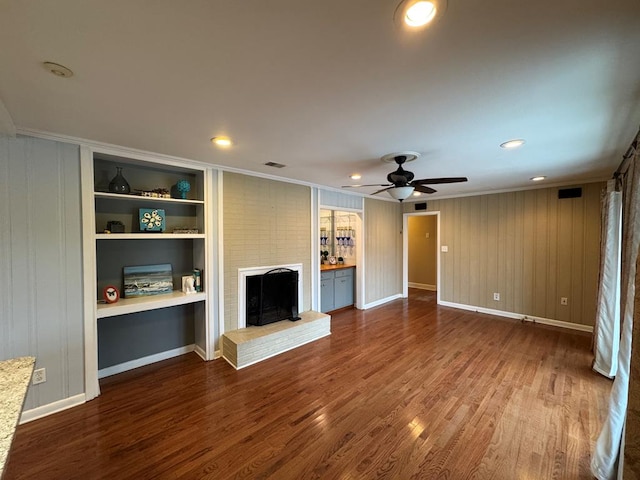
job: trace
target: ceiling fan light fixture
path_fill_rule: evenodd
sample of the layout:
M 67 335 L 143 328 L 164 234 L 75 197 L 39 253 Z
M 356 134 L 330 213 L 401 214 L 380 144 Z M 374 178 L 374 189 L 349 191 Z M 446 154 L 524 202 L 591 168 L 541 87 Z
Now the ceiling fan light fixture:
M 521 139 L 513 139 L 500 144 L 500 147 L 506 149 L 513 149 L 518 148 L 525 144 L 525 140 Z
M 412 186 L 404 186 L 398 187 L 388 189 L 387 191 L 391 197 L 397 200 L 402 201 L 411 196 L 415 188 Z

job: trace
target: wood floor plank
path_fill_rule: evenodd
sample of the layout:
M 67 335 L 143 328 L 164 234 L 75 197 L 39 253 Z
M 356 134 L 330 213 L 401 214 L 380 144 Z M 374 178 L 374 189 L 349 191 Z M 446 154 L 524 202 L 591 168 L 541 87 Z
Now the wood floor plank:
M 590 335 L 437 306 L 434 293 L 410 289 L 410 297 L 366 311 L 345 310 L 332 317 L 332 335 L 236 372 L 223 359 L 205 363 L 192 353 L 101 380 L 102 395 L 84 405 L 18 427 L 4 479 L 334 479 L 570 479 L 589 478 L 590 453 L 604 418 L 611 382 L 591 371 Z

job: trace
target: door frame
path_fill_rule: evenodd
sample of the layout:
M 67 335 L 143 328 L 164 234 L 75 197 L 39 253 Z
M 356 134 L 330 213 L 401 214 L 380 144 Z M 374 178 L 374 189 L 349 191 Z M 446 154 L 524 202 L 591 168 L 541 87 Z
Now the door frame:
M 403 227 L 402 231 L 403 235 L 403 265 L 402 269 L 403 273 L 402 278 L 402 294 L 403 298 L 408 298 L 408 270 L 409 254 L 408 249 L 409 237 L 408 218 L 410 217 L 423 216 L 436 216 L 437 230 L 436 249 L 436 275 L 437 303 L 440 304 L 441 289 L 440 258 L 440 253 L 441 247 L 440 243 L 441 239 L 440 233 L 441 229 L 440 220 L 440 211 L 427 211 L 423 212 L 419 212 L 403 213 Z

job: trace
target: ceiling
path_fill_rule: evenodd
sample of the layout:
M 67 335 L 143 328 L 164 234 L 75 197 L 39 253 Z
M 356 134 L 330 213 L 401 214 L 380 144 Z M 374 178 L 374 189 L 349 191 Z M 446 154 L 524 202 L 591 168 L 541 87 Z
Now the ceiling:
M 543 185 L 557 185 L 610 178 L 640 126 L 640 1 L 634 0 L 541 0 L 534 2 L 507 0 L 449 0 L 446 13 L 427 29 L 408 32 L 393 20 L 399 0 L 187 0 L 62 0 L 50 1 L 0 0 L 0 98 L 18 131 L 34 130 L 66 135 L 334 187 L 354 183 L 381 183 L 396 166 L 379 161 L 384 154 L 411 149 L 423 155 L 406 166 L 416 177 L 468 176 L 468 183 L 436 186 L 434 197 L 528 188 L 534 175 L 547 175 Z M 44 70 L 43 61 L 59 62 L 75 72 L 72 78 L 59 78 Z M 230 135 L 235 146 L 224 150 L 211 145 L 211 136 Z M 499 143 L 521 137 L 527 142 L 518 150 L 501 150 Z M 286 165 L 282 170 L 264 166 L 267 161 Z M 363 175 L 358 182 L 348 179 L 354 171 Z M 368 194 L 377 188 L 359 189 Z

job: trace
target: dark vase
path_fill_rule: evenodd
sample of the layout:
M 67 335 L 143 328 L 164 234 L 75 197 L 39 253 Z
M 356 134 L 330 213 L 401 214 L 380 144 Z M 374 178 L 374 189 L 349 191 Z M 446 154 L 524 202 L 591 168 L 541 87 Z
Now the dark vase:
M 109 186 L 109 192 L 123 194 L 130 194 L 130 187 L 128 183 L 122 174 L 122 167 L 117 167 L 117 173 L 115 177 L 110 181 Z

